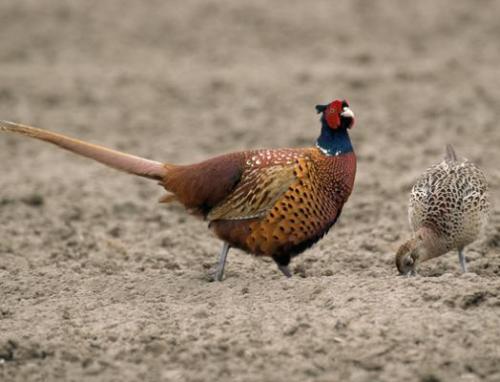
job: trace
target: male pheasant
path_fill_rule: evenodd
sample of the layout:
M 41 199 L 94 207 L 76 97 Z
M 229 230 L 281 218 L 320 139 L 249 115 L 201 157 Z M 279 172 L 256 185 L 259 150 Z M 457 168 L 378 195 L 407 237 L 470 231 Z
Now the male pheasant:
M 292 257 L 302 252 L 325 235 L 338 218 L 344 205 L 352 191 L 356 169 L 356 159 L 347 130 L 354 125 L 354 115 L 346 101 L 336 100 L 327 105 L 316 105 L 317 112 L 321 114 L 321 132 L 315 147 L 290 149 L 266 149 L 238 152 L 219 156 L 193 165 L 180 165 L 166 164 L 130 155 L 40 129 L 4 121 L 0 121 L 0 130 L 18 133 L 49 142 L 122 171 L 157 180 L 169 192 L 160 202 L 178 201 L 191 212 L 208 220 L 210 229 L 224 242 L 215 276 L 218 281 L 222 280 L 227 253 L 230 247 L 238 248 L 255 255 L 272 257 L 286 276 L 291 277 L 288 265 Z
M 466 160 L 458 160 L 452 146 L 447 145 L 445 159 L 440 163 L 431 167 L 419 177 L 412 189 L 409 205 L 409 222 L 415 236 L 401 246 L 396 255 L 396 265 L 400 273 L 406 275 L 415 275 L 417 267 L 421 262 L 440 256 L 454 249 L 458 250 L 459 260 L 463 272 L 467 271 L 466 261 L 463 253 L 464 247 L 476 240 L 484 230 L 487 223 L 490 206 L 488 195 L 488 186 L 483 172 L 471 162 Z

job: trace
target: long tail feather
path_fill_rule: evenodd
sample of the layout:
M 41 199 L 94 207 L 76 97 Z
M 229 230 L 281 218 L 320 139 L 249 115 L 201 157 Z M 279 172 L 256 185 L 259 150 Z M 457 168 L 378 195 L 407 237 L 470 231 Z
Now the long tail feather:
M 89 143 L 45 130 L 15 123 L 6 121 L 0 121 L 0 131 L 4 131 L 16 133 L 52 143 L 60 147 L 75 153 L 97 161 L 113 168 L 126 172 L 144 177 L 159 180 L 163 180 L 167 172 L 167 167 L 160 162 L 150 160 L 124 153 L 101 146 Z
M 457 161 L 457 157 L 454 149 L 451 144 L 449 144 L 446 146 L 446 150 L 445 159 L 447 162 L 455 162 Z

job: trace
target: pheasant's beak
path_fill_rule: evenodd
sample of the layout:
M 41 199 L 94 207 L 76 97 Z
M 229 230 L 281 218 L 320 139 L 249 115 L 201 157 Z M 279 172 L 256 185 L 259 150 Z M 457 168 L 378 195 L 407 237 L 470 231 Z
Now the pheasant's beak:
M 405 277 L 410 278 L 408 277 L 413 277 L 417 276 L 417 272 L 413 269 L 409 271 L 405 274 Z
M 351 109 L 347 106 L 344 106 L 340 115 L 342 123 L 342 126 L 349 129 L 353 127 L 355 119 L 354 118 L 354 114 Z
M 341 116 L 346 118 L 350 118 L 354 119 L 354 114 L 352 110 L 348 107 L 344 107 L 342 112 L 340 114 Z

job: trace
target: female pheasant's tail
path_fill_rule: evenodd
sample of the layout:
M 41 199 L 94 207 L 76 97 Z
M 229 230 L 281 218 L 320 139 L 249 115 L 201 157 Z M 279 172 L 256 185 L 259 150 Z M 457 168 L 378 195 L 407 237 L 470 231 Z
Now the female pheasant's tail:
M 168 165 L 162 163 L 131 155 L 89 143 L 45 130 L 6 121 L 0 121 L 0 131 L 4 131 L 16 133 L 24 135 L 51 143 L 75 153 L 97 161 L 113 168 L 126 172 L 151 179 L 162 180 L 166 177 Z
M 457 161 L 457 157 L 454 149 L 451 144 L 447 144 L 449 145 L 446 145 L 446 151 L 445 158 L 446 162 L 455 162 Z

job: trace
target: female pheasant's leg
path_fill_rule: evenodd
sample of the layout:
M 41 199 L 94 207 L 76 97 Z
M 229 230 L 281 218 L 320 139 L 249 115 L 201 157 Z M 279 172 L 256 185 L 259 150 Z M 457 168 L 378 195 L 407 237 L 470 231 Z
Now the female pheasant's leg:
M 459 257 L 459 261 L 463 272 L 466 273 L 467 271 L 467 266 L 465 257 L 463 251 L 463 249 L 459 249 L 458 253 Z
M 215 280 L 220 281 L 222 281 L 225 265 L 227 254 L 230 248 L 230 245 L 224 241 L 222 249 L 220 254 L 219 261 L 216 271 L 215 278 Z

